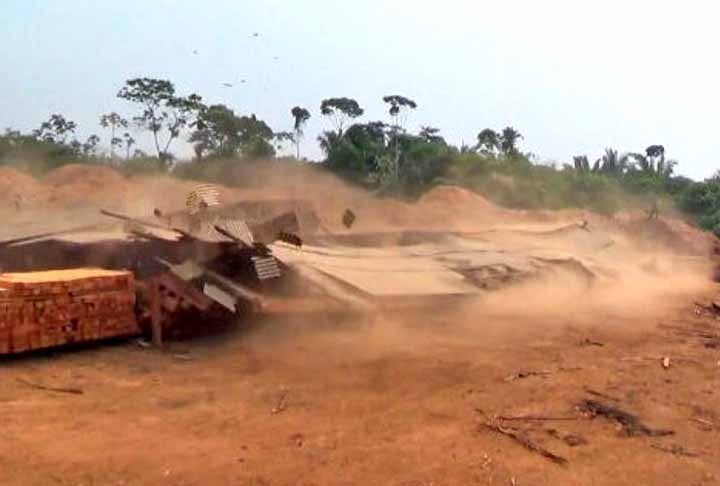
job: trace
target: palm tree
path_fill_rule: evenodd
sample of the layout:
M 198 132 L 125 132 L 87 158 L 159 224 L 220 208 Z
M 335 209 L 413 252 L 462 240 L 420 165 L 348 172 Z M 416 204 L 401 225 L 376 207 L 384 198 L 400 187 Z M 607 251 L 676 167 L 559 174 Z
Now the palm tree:
M 651 174 L 659 175 L 665 178 L 669 178 L 673 174 L 675 166 L 679 163 L 673 159 L 665 159 L 664 150 L 659 153 L 652 153 L 652 155 L 637 153 L 629 154 L 635 162 L 637 169 L 643 172 Z
M 621 175 L 628 170 L 630 158 L 628 154 L 621 154 L 616 150 L 610 148 L 606 148 L 605 153 L 599 160 L 599 170 L 604 173 L 614 175 Z
M 619 152 L 610 148 L 606 148 L 605 153 L 601 158 L 597 159 L 591 167 L 587 155 L 577 156 L 573 157 L 574 167 L 578 172 L 595 173 L 602 173 L 615 176 L 624 174 L 629 168 L 629 163 L 630 157 L 626 154 L 619 154 Z
M 501 152 L 507 157 L 514 156 L 518 154 L 517 142 L 524 138 L 517 130 L 512 127 L 507 126 L 503 129 L 500 135 L 499 139 Z
M 587 155 L 583 155 L 581 156 L 574 156 L 573 161 L 575 170 L 579 172 L 590 172 L 590 168 L 589 161 Z

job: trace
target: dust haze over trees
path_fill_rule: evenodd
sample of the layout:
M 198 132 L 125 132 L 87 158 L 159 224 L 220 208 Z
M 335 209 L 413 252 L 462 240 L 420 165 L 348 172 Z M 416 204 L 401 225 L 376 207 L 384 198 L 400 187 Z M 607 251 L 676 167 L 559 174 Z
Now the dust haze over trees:
M 440 127 L 424 124 L 415 134 L 407 129 L 408 116 L 419 109 L 419 104 L 408 96 L 393 94 L 381 98 L 387 107 L 387 118 L 383 120 L 364 120 L 365 111 L 358 100 L 350 97 L 329 97 L 320 101 L 319 112 L 330 126 L 316 138 L 324 158 L 313 165 L 373 191 L 399 197 L 417 197 L 437 184 L 456 184 L 479 192 L 502 205 L 521 208 L 546 208 L 583 207 L 606 212 L 617 211 L 628 194 L 645 205 L 656 205 L 658 201 L 673 202 L 705 228 L 720 234 L 720 175 L 699 183 L 674 174 L 678 162 L 667 155 L 664 145 L 652 144 L 641 150 L 623 151 L 610 147 L 594 158 L 582 153 L 559 166 L 536 163 L 531 153 L 522 151 L 525 135 L 513 126 L 478 129 L 474 144 L 455 146 L 445 140 Z M 276 131 L 262 119 L 221 103 L 206 105 L 198 93 L 180 94 L 170 80 L 140 77 L 127 80 L 117 93 L 117 98 L 126 102 L 129 116 L 113 111 L 99 116 L 99 126 L 106 135 L 105 143 L 94 133 L 82 141 L 77 138 L 78 125 L 61 113 L 53 113 L 34 130 L 24 134 L 8 127 L 0 137 L 0 164 L 32 165 L 32 170 L 46 170 L 71 162 L 112 163 L 127 171 L 171 171 L 181 176 L 208 177 L 224 182 L 233 165 L 255 160 L 262 164 L 273 160 L 299 163 L 306 124 L 313 114 L 300 105 L 288 108 L 292 122 L 292 131 Z M 172 149 L 181 142 L 189 143 L 195 155 L 191 161 L 177 160 Z M 277 159 L 277 151 L 287 141 L 293 145 L 294 158 Z M 154 154 L 148 155 L 138 145 L 137 138 L 144 134 L 151 140 Z

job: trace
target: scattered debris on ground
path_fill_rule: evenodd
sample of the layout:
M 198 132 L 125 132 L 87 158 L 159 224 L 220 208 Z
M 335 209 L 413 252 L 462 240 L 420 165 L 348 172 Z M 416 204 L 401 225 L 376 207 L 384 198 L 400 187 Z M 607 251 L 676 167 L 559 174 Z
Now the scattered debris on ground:
M 660 451 L 668 453 L 679 456 L 690 457 L 700 457 L 699 453 L 692 452 L 679 445 L 675 444 L 665 445 L 656 443 L 651 445 L 651 447 Z
M 272 414 L 278 414 L 286 410 L 287 406 L 287 398 L 288 392 L 285 390 L 283 390 L 280 395 L 278 401 L 276 405 L 271 411 Z
M 581 346 L 590 346 L 603 347 L 604 343 L 586 338 L 582 340 L 581 340 L 579 344 Z
M 298 447 L 302 447 L 304 443 L 305 439 L 304 435 L 301 433 L 296 433 L 292 435 L 291 434 L 290 440 Z
M 573 434 L 564 434 L 556 429 L 550 428 L 552 429 L 546 429 L 546 432 L 550 435 L 562 441 L 571 447 L 575 447 L 588 444 L 588 440 L 581 436 Z
M 509 382 L 530 377 L 539 376 L 544 376 L 548 375 L 553 372 L 549 370 L 541 370 L 537 371 L 533 370 L 529 370 L 527 371 L 522 371 L 514 373 L 505 378 L 504 381 Z
M 512 439 L 523 446 L 527 449 L 542 456 L 556 464 L 564 466 L 568 465 L 568 460 L 565 458 L 550 451 L 533 441 L 521 431 L 505 427 L 496 422 L 488 421 L 482 425 L 489 430 L 502 434 Z
M 600 398 L 604 398 L 613 401 L 619 402 L 622 400 L 618 398 L 607 394 L 602 392 L 597 391 L 593 389 L 585 387 L 584 391 L 589 394 Z
M 605 417 L 618 423 L 626 435 L 630 437 L 641 436 L 648 436 L 657 437 L 673 435 L 675 431 L 662 429 L 653 429 L 643 424 L 637 416 L 622 410 L 616 407 L 604 404 L 596 400 L 585 400 L 577 406 L 579 411 L 588 414 L 590 417 L 601 416 Z
M 713 422 L 708 420 L 696 417 L 692 417 L 691 420 L 701 425 L 703 430 L 709 431 L 713 430 L 716 426 Z
M 581 420 L 583 417 L 552 416 L 536 416 L 532 415 L 520 416 L 501 416 L 503 415 L 495 417 L 499 420 L 504 421 L 572 421 Z
M 17 378 L 16 381 L 26 386 L 40 390 L 51 392 L 71 394 L 80 395 L 84 393 L 83 389 L 71 387 L 63 387 L 47 386 L 42 384 L 34 383 L 30 381 L 23 378 Z
M 139 347 L 145 349 L 152 347 L 152 343 L 148 340 L 144 338 L 139 338 L 135 341 L 138 346 Z

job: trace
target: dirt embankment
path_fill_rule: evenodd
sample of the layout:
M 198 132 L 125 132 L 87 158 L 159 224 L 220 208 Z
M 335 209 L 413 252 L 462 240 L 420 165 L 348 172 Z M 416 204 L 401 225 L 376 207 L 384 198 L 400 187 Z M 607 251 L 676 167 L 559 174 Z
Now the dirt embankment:
M 661 247 L 687 254 L 710 254 L 715 239 L 678 219 L 664 218 L 649 221 L 644 214 L 624 213 L 612 218 L 582 210 L 546 211 L 514 210 L 498 207 L 480 195 L 459 187 L 441 186 L 432 190 L 413 203 L 378 197 L 346 184 L 333 176 L 313 170 L 287 169 L 270 166 L 252 170 L 243 168 L 240 172 L 242 187 L 220 187 L 221 200 L 227 203 L 257 199 L 304 199 L 311 203 L 326 229 L 339 233 L 383 231 L 404 229 L 472 232 L 497 227 L 534 231 L 554 225 L 576 224 L 586 221 L 592 227 L 621 234 L 654 248 Z M 127 177 L 110 167 L 73 164 L 55 170 L 40 179 L 11 168 L 0 168 L 0 213 L 12 222 L 49 219 L 55 225 L 62 214 L 70 216 L 62 223 L 78 225 L 97 222 L 97 209 L 101 207 L 125 212 L 138 217 L 150 216 L 156 207 L 168 212 L 183 209 L 187 194 L 198 182 L 162 176 Z M 348 208 L 356 213 L 358 219 L 350 232 L 342 225 L 341 214 Z

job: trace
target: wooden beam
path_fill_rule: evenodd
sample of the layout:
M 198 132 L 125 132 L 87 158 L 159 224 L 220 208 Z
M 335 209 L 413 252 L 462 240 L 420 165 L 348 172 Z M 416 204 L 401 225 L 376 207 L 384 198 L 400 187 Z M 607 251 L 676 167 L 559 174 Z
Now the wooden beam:
M 162 333 L 161 298 L 159 286 L 159 281 L 155 278 L 153 278 L 150 283 L 150 299 L 151 313 L 152 335 L 152 341 L 155 346 L 162 349 L 163 344 Z

